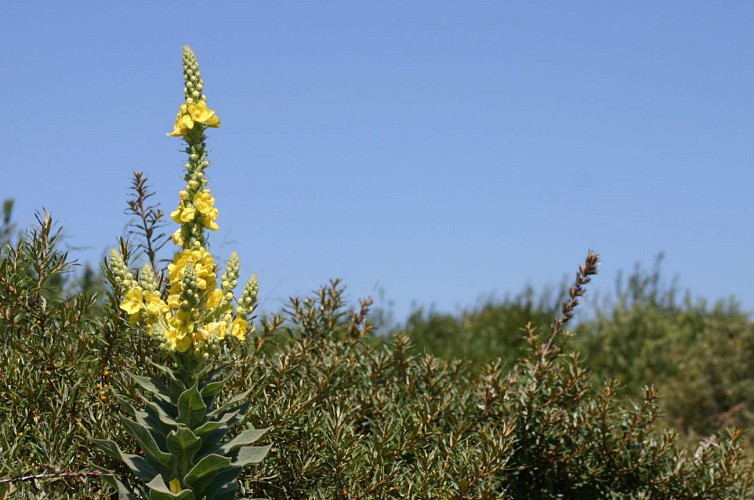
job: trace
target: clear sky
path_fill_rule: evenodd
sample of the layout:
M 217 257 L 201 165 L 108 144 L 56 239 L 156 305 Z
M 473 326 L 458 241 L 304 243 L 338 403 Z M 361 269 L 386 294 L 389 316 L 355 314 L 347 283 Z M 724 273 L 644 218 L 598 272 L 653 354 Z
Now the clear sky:
M 181 142 L 167 136 L 182 98 L 181 46 L 190 43 L 200 59 L 209 103 L 222 119 L 222 128 L 209 131 L 211 188 L 220 212 L 220 231 L 211 237 L 212 250 L 223 257 L 238 249 L 245 274 L 258 272 L 266 306 L 277 309 L 289 295 L 303 294 L 335 277 L 343 277 L 352 300 L 383 290 L 401 318 L 414 302 L 450 312 L 473 305 L 481 297 L 558 284 L 573 273 L 591 247 L 604 257 L 596 288 L 611 290 L 615 273 L 640 262 L 649 267 L 659 252 L 666 252 L 664 272 L 698 295 L 713 299 L 737 295 L 745 309 L 754 311 L 754 2 L 743 2 L 321 1 L 278 2 L 4 1 L 0 4 L 2 103 L 2 197 L 16 198 L 16 221 L 22 226 L 33 221 L 34 210 L 46 208 L 64 225 L 73 257 L 97 262 L 123 232 L 128 219 L 123 212 L 133 169 L 147 174 L 166 213 L 174 209 L 183 184 Z

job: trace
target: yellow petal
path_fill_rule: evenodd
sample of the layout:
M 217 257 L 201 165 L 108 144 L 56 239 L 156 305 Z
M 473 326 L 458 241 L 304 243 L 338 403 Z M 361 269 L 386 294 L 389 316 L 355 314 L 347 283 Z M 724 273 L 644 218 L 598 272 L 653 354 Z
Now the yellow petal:
M 204 122 L 205 126 L 216 128 L 220 126 L 221 122 L 218 116 L 214 114 Z
M 179 478 L 175 478 L 170 481 L 169 485 L 170 487 L 170 491 L 175 494 L 179 493 L 182 491 L 182 487 Z
M 242 318 L 236 318 L 232 324 L 231 331 L 231 335 L 242 341 L 246 339 L 245 338 L 246 332 L 248 328 L 248 322 Z
M 142 295 L 142 291 L 140 287 L 134 287 L 125 294 L 124 299 L 119 306 L 119 307 L 133 317 L 135 314 L 136 316 L 143 306 Z

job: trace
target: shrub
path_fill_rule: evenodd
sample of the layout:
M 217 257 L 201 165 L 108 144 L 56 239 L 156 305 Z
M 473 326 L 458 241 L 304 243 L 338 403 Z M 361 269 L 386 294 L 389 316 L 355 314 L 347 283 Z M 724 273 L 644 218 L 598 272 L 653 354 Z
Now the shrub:
M 702 300 L 692 300 L 690 292 L 681 293 L 675 283 L 666 284 L 660 270 L 661 256 L 652 271 L 645 271 L 639 265 L 625 280 L 618 277 L 616 298 L 600 305 L 593 320 L 582 323 L 577 330 L 577 348 L 583 352 L 588 366 L 599 378 L 614 378 L 622 384 L 624 395 L 638 396 L 646 384 L 653 384 L 662 396 L 665 417 L 673 427 L 686 434 L 706 436 L 725 426 L 735 425 L 750 429 L 754 421 L 750 410 L 754 401 L 754 356 L 754 327 L 745 313 L 732 301 L 721 301 L 711 305 Z M 746 443 L 754 443 L 754 434 L 746 430 Z
M 523 326 L 530 323 L 540 329 L 547 328 L 557 311 L 558 298 L 546 292 L 537 297 L 533 289 L 530 286 L 516 296 L 507 296 L 500 301 L 490 299 L 486 300 L 476 307 L 456 315 L 419 308 L 413 311 L 406 322 L 404 330 L 419 350 L 447 360 L 466 359 L 479 366 L 499 358 L 505 367 L 510 368 L 527 350 L 526 338 L 523 331 Z
M 461 360 L 447 361 L 412 351 L 408 337 L 399 334 L 384 344 L 371 337 L 363 313 L 351 317 L 342 304 L 342 292 L 335 286 L 319 291 L 316 298 L 293 303 L 283 345 L 253 355 L 259 361 L 240 383 L 255 389 L 254 417 L 272 425 L 273 452 L 260 470 L 245 483 L 250 492 L 275 498 L 375 498 L 420 496 L 430 498 L 568 498 L 635 497 L 688 498 L 733 497 L 749 493 L 749 477 L 734 435 L 699 448 L 693 457 L 677 446 L 673 432 L 658 430 L 656 394 L 650 388 L 636 404 L 622 406 L 612 383 L 596 387 L 574 353 L 567 354 L 567 335 L 562 331 L 597 261 L 591 254 L 564 309 L 564 315 L 544 336 L 528 327 L 529 350 L 522 361 L 510 372 L 497 361 L 476 372 Z

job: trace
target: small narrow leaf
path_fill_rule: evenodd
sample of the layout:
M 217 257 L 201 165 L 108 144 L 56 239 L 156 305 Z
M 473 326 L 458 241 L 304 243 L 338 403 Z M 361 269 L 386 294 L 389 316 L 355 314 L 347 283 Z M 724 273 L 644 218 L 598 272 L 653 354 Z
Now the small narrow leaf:
M 210 418 L 214 418 L 223 414 L 230 410 L 235 409 L 248 403 L 248 397 L 252 391 L 248 390 L 228 400 L 225 404 L 218 408 L 213 411 L 209 414 Z

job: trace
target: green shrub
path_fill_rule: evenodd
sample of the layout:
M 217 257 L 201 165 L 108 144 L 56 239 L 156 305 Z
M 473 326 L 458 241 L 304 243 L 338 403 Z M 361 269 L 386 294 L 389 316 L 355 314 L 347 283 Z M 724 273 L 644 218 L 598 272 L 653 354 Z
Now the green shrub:
M 250 388 L 250 413 L 246 426 L 269 425 L 273 450 L 261 466 L 242 473 L 242 494 L 276 498 L 381 498 L 402 497 L 441 498 L 588 498 L 592 497 L 733 498 L 750 494 L 750 473 L 734 440 L 724 436 L 705 441 L 693 455 L 679 449 L 672 434 L 658 427 L 656 395 L 650 390 L 634 405 L 623 405 L 612 384 L 596 386 L 575 353 L 569 353 L 564 320 L 542 333 L 528 328 L 529 350 L 512 371 L 496 361 L 477 371 L 461 360 L 447 361 L 416 352 L 407 336 L 399 335 L 387 341 L 372 334 L 367 319 L 368 302 L 357 312 L 345 307 L 342 288 L 335 284 L 306 299 L 294 300 L 281 318 L 270 317 L 234 356 L 238 374 L 228 382 L 224 397 Z M 66 269 L 52 240 L 44 253 L 32 248 L 46 231 L 32 230 L 25 245 L 4 248 L 0 270 L 0 296 L 5 312 L 23 296 L 26 311 L 3 319 L 3 377 L 2 475 L 9 479 L 39 473 L 38 480 L 4 482 L 19 498 L 42 494 L 106 498 L 112 491 L 96 476 L 94 465 L 113 467 L 120 475 L 126 471 L 93 449 L 85 435 L 127 439 L 114 416 L 114 401 L 97 395 L 102 357 L 107 355 L 113 378 L 120 378 L 124 368 L 139 368 L 140 348 L 121 346 L 137 341 L 126 337 L 113 342 L 107 352 L 107 313 L 96 322 L 81 319 L 92 302 L 78 296 L 50 298 L 41 309 L 32 259 L 46 255 L 59 271 Z M 592 256 L 579 275 L 580 286 L 572 288 L 573 300 L 579 297 L 595 263 Z M 565 308 L 566 318 L 573 312 L 573 302 Z M 30 262 L 21 273 L 21 261 Z M 12 336 L 21 327 L 24 335 Z
M 664 283 L 660 269 L 661 257 L 653 270 L 645 271 L 639 265 L 625 280 L 618 278 L 616 298 L 600 305 L 593 320 L 582 323 L 577 330 L 576 346 L 584 354 L 588 367 L 600 378 L 614 378 L 622 384 L 626 396 L 637 396 L 648 383 L 654 385 L 662 396 L 666 420 L 682 433 L 693 436 L 705 436 L 731 425 L 751 428 L 754 423 L 751 412 L 754 395 L 754 327 L 746 314 L 732 301 L 709 304 L 702 300 L 692 300 L 690 292 L 681 293 L 675 283 Z M 746 430 L 745 435 L 748 444 L 754 443 L 754 434 Z
M 94 297 L 85 292 L 67 292 L 73 265 L 59 248 L 60 231 L 56 230 L 49 213 L 37 216 L 37 225 L 19 237 L 16 243 L 8 241 L 0 248 L 0 420 L 0 477 L 16 477 L 28 474 L 53 474 L 87 470 L 100 454 L 92 452 L 86 437 L 86 429 L 97 429 L 103 433 L 110 432 L 105 418 L 105 410 L 99 399 L 99 390 L 106 381 L 101 356 L 100 341 L 88 312 L 94 308 Z M 8 490 L 18 492 L 45 491 L 52 496 L 65 491 L 78 490 L 93 495 L 99 491 L 99 482 L 82 484 L 85 475 L 72 475 L 59 480 L 46 482 L 44 488 L 32 481 L 5 485 Z
M 672 432 L 658 430 L 656 395 L 649 389 L 637 404 L 622 406 L 612 383 L 597 388 L 575 354 L 566 352 L 565 320 L 560 320 L 543 336 L 528 328 L 529 351 L 513 371 L 504 370 L 498 361 L 477 372 L 461 360 L 447 361 L 414 352 L 407 337 L 399 334 L 385 344 L 370 336 L 363 314 L 352 316 L 344 307 L 338 286 L 320 290 L 315 299 L 294 302 L 283 345 L 253 354 L 258 361 L 240 384 L 254 389 L 253 419 L 272 425 L 271 438 L 276 445 L 261 469 L 247 479 L 246 487 L 255 494 L 278 498 L 366 498 L 409 497 L 436 498 L 592 498 L 611 497 L 703 498 L 744 496 L 749 491 L 749 470 L 744 466 L 735 439 L 719 438 L 690 455 L 677 446 Z M 572 301 L 578 298 L 595 265 L 592 256 L 579 276 L 580 284 L 572 289 Z M 571 315 L 575 301 L 564 308 L 565 319 Z
M 408 335 L 419 350 L 447 360 L 462 359 L 472 361 L 477 367 L 499 358 L 508 369 L 527 351 L 527 344 L 523 329 L 524 325 L 530 323 L 541 329 L 548 328 L 557 311 L 558 298 L 546 292 L 536 297 L 533 289 L 530 286 L 516 296 L 507 296 L 501 301 L 489 299 L 472 309 L 463 311 L 459 315 L 447 314 L 421 308 L 414 310 L 406 321 L 403 331 Z M 393 328 L 392 334 L 399 329 Z

